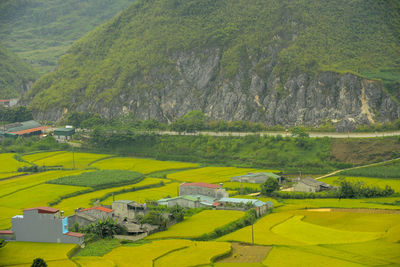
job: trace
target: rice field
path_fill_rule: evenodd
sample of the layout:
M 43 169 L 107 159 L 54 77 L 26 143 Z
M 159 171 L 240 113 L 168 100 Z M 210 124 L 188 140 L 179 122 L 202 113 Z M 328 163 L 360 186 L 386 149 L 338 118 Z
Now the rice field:
M 5 179 L 17 176 L 21 176 L 26 174 L 27 173 L 19 172 L 10 172 L 8 173 L 0 173 L 0 181 Z
M 250 188 L 256 190 L 260 190 L 261 186 L 260 184 L 247 183 L 233 182 L 224 182 L 223 186 L 227 188 L 230 188 L 239 190 L 241 188 Z
M 223 226 L 232 222 L 244 216 L 244 212 L 240 211 L 220 210 L 205 210 L 179 223 L 172 226 L 166 231 L 159 232 L 149 236 L 148 239 L 175 238 L 191 238 L 198 237 L 204 234 L 210 233 L 217 228 Z M 212 217 L 212 223 L 209 222 Z
M 29 165 L 28 164 L 23 162 L 18 161 L 12 157 L 16 154 L 12 153 L 1 153 L 0 156 L 0 173 L 12 172 L 16 172 L 18 168 L 25 166 Z
M 400 179 L 379 178 L 363 177 L 346 177 L 348 176 L 344 177 L 347 181 L 356 182 L 362 182 L 369 186 L 376 186 L 382 188 L 383 188 L 387 185 L 388 185 L 396 191 L 394 192 L 400 192 Z M 338 185 L 340 184 L 336 181 L 340 178 L 337 176 L 331 176 L 333 177 L 329 177 L 321 179 L 321 181 L 330 184 L 334 185 Z
M 140 158 L 127 158 L 119 157 L 117 158 L 111 158 L 98 161 L 92 164 L 91 167 L 96 167 L 100 169 L 117 170 L 125 170 L 136 171 L 144 174 L 148 174 L 154 172 L 162 171 L 167 170 L 174 170 L 190 168 L 195 168 L 199 166 L 198 164 L 194 163 L 189 163 L 169 161 L 162 161 L 150 159 Z
M 161 257 L 154 261 L 154 265 L 152 265 L 156 267 L 169 266 L 181 267 L 190 266 L 198 266 L 210 264 L 215 257 L 229 253 L 231 251 L 231 247 L 230 243 L 224 242 L 214 242 L 211 241 L 207 242 L 192 242 L 190 246 L 186 248 L 172 252 Z
M 78 263 L 81 267 L 99 267 L 97 266 L 106 267 L 114 267 L 115 265 L 115 263 L 110 260 L 106 259 L 102 258 L 104 257 L 91 256 L 87 256 L 85 257 L 75 257 L 73 258 L 74 262 Z
M 23 159 L 29 162 L 34 163 L 39 160 L 40 160 L 54 156 L 60 154 L 66 153 L 66 151 L 54 151 L 52 152 L 42 152 L 25 155 L 24 154 Z
M 81 207 L 86 208 L 92 206 L 94 200 L 98 199 L 104 196 L 109 193 L 116 192 L 123 190 L 129 189 L 133 187 L 138 187 L 150 185 L 157 184 L 161 182 L 169 182 L 165 179 L 153 178 L 145 178 L 144 180 L 136 184 L 134 184 L 117 187 L 100 190 L 84 194 L 69 198 L 63 200 L 54 207 L 64 211 L 66 215 L 70 215 L 74 214 L 74 209 Z M 115 199 L 122 199 L 118 197 L 121 195 L 115 195 Z M 111 201 L 112 203 L 112 197 L 110 197 Z M 136 191 L 139 192 L 141 191 Z
M 67 253 L 71 250 L 77 245 L 73 244 L 66 244 L 46 243 L 24 242 L 8 242 L 6 246 L 0 249 L 0 262 L 2 266 L 22 264 L 28 264 L 29 267 L 35 258 L 39 257 L 44 259 L 47 262 L 55 261 L 64 262 L 68 264 L 68 260 Z M 57 265 L 60 266 L 65 266 L 63 265 Z
M 39 166 L 61 166 L 64 168 L 72 168 L 83 169 L 88 167 L 90 163 L 91 163 L 102 158 L 108 157 L 111 155 L 103 154 L 86 153 L 76 152 L 75 153 L 69 152 L 63 153 L 57 153 L 51 156 L 36 160 L 34 163 Z M 75 162 L 75 168 L 73 163 L 73 162 Z
M 232 177 L 246 174 L 250 172 L 267 172 L 270 170 L 264 170 L 247 168 L 225 167 L 206 167 L 202 168 L 190 170 L 169 174 L 166 176 L 170 179 L 186 182 L 196 182 L 217 183 L 230 181 L 231 176 Z
M 179 183 L 169 183 L 164 186 L 160 187 L 147 189 L 119 194 L 115 196 L 115 200 L 130 200 L 135 201 L 140 203 L 144 203 L 147 201 L 154 201 L 158 200 L 162 198 L 171 197 L 177 196 L 178 186 L 179 188 Z M 103 201 L 102 200 L 102 204 L 109 205 L 112 203 L 112 197 L 110 197 Z

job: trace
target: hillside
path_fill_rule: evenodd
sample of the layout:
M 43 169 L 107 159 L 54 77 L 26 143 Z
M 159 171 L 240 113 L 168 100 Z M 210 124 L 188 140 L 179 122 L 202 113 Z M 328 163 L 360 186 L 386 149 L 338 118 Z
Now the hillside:
M 37 75 L 31 67 L 17 56 L 0 45 L 0 99 L 17 98 L 24 92 L 30 88 L 37 77 Z
M 134 0 L 87 0 L 83 1 L 77 0 L 54 0 L 50 1 L 42 0 L 2 0 L 0 3 L 0 38 L 5 46 L 22 58 L 32 63 L 32 65 L 38 72 L 42 74 L 56 68 L 59 56 L 65 53 L 73 42 L 78 39 L 98 25 L 106 21 L 128 6 Z
M 400 65 L 400 5 L 398 1 L 344 0 L 329 1 L 325 0 L 240 0 L 236 1 L 220 0 L 159 0 L 149 1 L 139 0 L 105 24 L 100 26 L 73 45 L 68 54 L 61 58 L 58 70 L 45 76 L 36 83 L 32 91 L 25 97 L 25 101 L 31 103 L 37 118 L 55 120 L 72 110 L 97 112 L 106 117 L 111 117 L 121 113 L 131 112 L 141 119 L 155 118 L 161 121 L 172 121 L 191 110 L 199 109 L 213 119 L 258 121 L 270 125 L 293 125 L 298 124 L 317 125 L 330 120 L 337 124 L 338 129 L 345 130 L 355 124 L 393 120 L 398 118 L 400 113 L 399 97 Z

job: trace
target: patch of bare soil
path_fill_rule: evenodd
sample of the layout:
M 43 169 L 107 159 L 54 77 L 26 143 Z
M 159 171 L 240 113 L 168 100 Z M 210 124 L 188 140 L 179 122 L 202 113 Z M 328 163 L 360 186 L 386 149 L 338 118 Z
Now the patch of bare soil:
M 237 263 L 257 263 L 261 262 L 265 259 L 269 252 L 272 248 L 272 246 L 261 246 L 253 245 L 255 246 L 245 244 L 237 243 L 232 243 L 232 254 L 228 257 L 221 260 L 218 262 Z
M 331 156 L 331 160 L 343 162 L 347 163 L 360 164 L 365 164 L 377 162 L 392 159 L 400 156 L 400 143 L 398 137 L 388 137 L 384 138 L 377 138 L 343 139 L 332 139 Z

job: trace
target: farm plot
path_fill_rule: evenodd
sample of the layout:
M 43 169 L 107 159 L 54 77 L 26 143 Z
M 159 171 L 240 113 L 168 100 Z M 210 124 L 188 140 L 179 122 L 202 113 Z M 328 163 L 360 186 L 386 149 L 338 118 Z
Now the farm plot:
M 0 262 L 2 266 L 22 264 L 27 264 L 31 265 L 34 259 L 39 257 L 43 259 L 48 263 L 53 262 L 51 261 L 63 262 L 68 264 L 69 260 L 68 261 L 67 253 L 73 249 L 77 245 L 73 244 L 66 244 L 46 243 L 24 242 L 8 242 L 6 246 L 0 249 Z M 60 266 L 66 266 L 64 265 L 57 265 Z
M 347 231 L 343 231 L 331 228 L 305 222 L 302 221 L 303 216 L 296 215 L 282 223 L 275 226 L 271 229 L 272 232 L 284 237 L 309 244 L 331 244 L 346 243 L 363 242 L 377 239 L 384 236 L 384 232 L 369 232 Z
M 214 183 L 225 182 L 230 181 L 231 176 L 232 177 L 246 174 L 250 172 L 265 172 L 269 170 L 263 170 L 246 168 L 226 167 L 205 167 L 201 168 L 169 174 L 166 176 L 171 179 L 180 181 L 189 182 L 199 182 Z
M 179 223 L 172 226 L 166 231 L 159 232 L 148 237 L 149 239 L 170 238 L 191 238 L 198 237 L 204 234 L 210 233 L 217 228 L 223 226 L 232 222 L 244 216 L 244 212 L 239 211 L 217 210 L 205 210 Z
M 230 188 L 233 189 L 240 190 L 240 188 L 249 188 L 255 190 L 260 190 L 260 184 L 247 183 L 233 182 L 226 182 L 222 185 L 226 188 Z
M 103 187 L 111 187 L 126 184 L 133 184 L 137 183 L 143 179 L 142 174 L 137 172 L 116 170 L 104 170 L 100 171 L 87 172 L 77 175 L 70 176 L 66 176 L 53 180 L 47 181 L 47 183 L 56 184 L 67 185 L 82 186 L 96 188 Z
M 65 176 L 72 175 L 76 175 L 84 172 L 80 170 L 75 170 L 73 171 L 52 171 L 37 173 L 16 178 L 2 181 L 0 181 L 0 197 L 4 196 L 23 189 L 32 187 L 50 180 Z
M 74 262 L 78 263 L 80 266 L 85 267 L 99 267 L 97 266 L 106 267 L 114 267 L 116 266 L 115 263 L 110 260 L 102 258 L 103 257 L 90 256 L 86 256 L 88 257 L 75 257 L 73 258 Z
M 56 155 L 66 153 L 66 151 L 54 151 L 52 152 L 42 152 L 25 155 L 24 154 L 23 159 L 29 162 L 34 163 L 39 160 L 40 160 L 52 157 Z
M 12 208 L 0 207 L 0 229 L 6 229 L 10 228 L 11 224 L 11 218 L 16 215 L 21 213 L 19 209 Z
M 19 176 L 25 175 L 27 173 L 19 172 L 11 172 L 9 173 L 0 173 L 0 181 L 5 179 L 14 177 Z
M 387 184 L 397 192 L 400 192 L 400 176 L 399 179 L 392 179 L 364 177 L 342 177 L 344 178 L 348 181 L 355 182 L 362 182 L 369 186 L 376 186 L 382 188 L 384 188 Z M 339 185 L 338 181 L 339 177 L 335 176 L 331 177 L 329 177 L 321 179 L 321 181 L 330 184 L 335 185 Z
M 102 169 L 115 170 L 113 169 L 124 170 L 128 170 L 140 172 L 146 174 L 159 171 L 180 169 L 193 168 L 200 166 L 194 163 L 188 163 L 168 161 L 162 161 L 149 159 L 139 158 L 109 158 L 111 159 L 106 159 L 95 162 L 90 166 L 95 167 Z
M 126 246 L 119 247 L 102 257 L 105 259 L 110 260 L 120 267 L 129 267 L 133 266 L 144 267 L 148 266 L 151 267 L 153 266 L 153 260 L 154 260 L 162 256 L 175 250 L 182 249 L 190 246 L 192 242 L 188 240 L 162 240 L 158 241 L 154 241 L 151 243 L 144 244 L 140 246 L 136 246 L 132 247 Z
M 139 187 L 153 185 L 158 184 L 162 182 L 167 182 L 170 180 L 155 178 L 145 178 L 144 180 L 138 183 L 132 185 L 128 185 L 117 187 L 100 190 L 80 195 L 62 200 L 62 201 L 54 207 L 64 211 L 66 215 L 72 215 L 75 209 L 81 207 L 90 207 L 96 199 L 99 199 L 110 193 L 119 191 L 124 190 L 128 190 L 134 187 Z M 120 199 L 119 196 L 121 195 L 115 195 L 116 198 Z M 112 197 L 111 198 L 110 205 L 112 201 Z M 141 191 L 136 191 L 139 192 Z
M 169 183 L 164 186 L 160 187 L 147 189 L 119 194 L 115 196 L 116 201 L 117 200 L 130 200 L 135 201 L 141 203 L 143 203 L 147 201 L 154 201 L 158 200 L 162 198 L 171 197 L 177 196 L 177 194 L 179 183 Z M 103 201 L 102 200 L 102 204 L 110 205 L 112 202 L 112 197 L 110 197 Z
M 0 173 L 13 172 L 17 171 L 18 168 L 29 165 L 26 163 L 17 161 L 13 156 L 16 154 L 12 153 L 1 153 L 0 156 Z
M 264 265 L 269 266 L 306 266 L 315 266 L 315 262 L 320 266 L 350 266 L 348 267 L 366 266 L 359 264 L 348 261 L 337 259 L 334 258 L 306 252 L 300 250 L 296 248 L 284 247 L 274 247 L 267 257 L 263 262 Z
M 61 166 L 65 168 L 74 168 L 73 162 L 75 162 L 75 168 L 81 169 L 86 168 L 93 162 L 102 158 L 108 157 L 111 155 L 102 154 L 86 153 L 74 152 L 76 153 L 68 152 L 58 154 L 35 161 L 35 164 L 39 166 Z
M 224 242 L 214 242 L 211 241 L 207 242 L 192 242 L 189 247 L 169 253 L 155 260 L 153 266 L 157 267 L 168 266 L 182 267 L 189 266 L 197 266 L 211 264 L 214 258 L 228 253 L 231 251 L 231 244 Z

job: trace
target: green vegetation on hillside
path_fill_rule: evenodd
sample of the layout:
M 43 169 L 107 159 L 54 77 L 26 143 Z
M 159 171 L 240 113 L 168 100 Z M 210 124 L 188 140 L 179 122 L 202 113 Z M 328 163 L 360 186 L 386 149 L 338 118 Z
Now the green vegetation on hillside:
M 0 99 L 18 98 L 22 92 L 28 89 L 28 84 L 36 80 L 37 76 L 33 69 L 16 55 L 6 49 L 0 43 Z M 0 5 L 0 11 L 1 9 L 1 3 Z M 1 10 L 0 12 L 0 18 L 1 16 Z M 0 24 L 1 26 L 1 19 Z M 0 38 L 3 41 L 1 37 Z
M 143 95 L 149 88 L 164 88 L 169 78 L 175 73 L 174 57 L 181 52 L 203 53 L 206 48 L 219 48 L 221 57 L 221 64 L 217 72 L 226 78 L 231 79 L 252 64 L 251 58 L 265 58 L 258 63 L 257 73 L 261 76 L 265 76 L 272 71 L 284 81 L 290 76 L 306 72 L 311 74 L 320 71 L 350 72 L 355 74 L 383 80 L 388 84 L 387 89 L 395 95 L 400 77 L 400 44 L 398 39 L 400 28 L 399 2 L 395 0 L 384 1 L 362 0 L 349 1 L 343 0 L 330 1 L 326 0 L 241 0 L 237 1 L 221 0 L 158 0 L 152 1 L 138 0 L 119 15 L 94 30 L 74 44 L 71 48 L 69 54 L 61 58 L 59 70 L 43 77 L 35 86 L 28 99 L 34 98 L 32 103 L 36 110 L 45 110 L 50 107 L 59 106 L 74 108 L 84 100 L 90 99 L 92 104 L 101 103 L 109 105 L 122 94 L 136 92 Z M 245 73 L 241 79 L 242 84 L 250 84 L 249 75 Z M 147 78 L 156 73 L 162 78 L 156 80 Z
M 374 166 L 362 168 L 359 168 L 346 171 L 340 173 L 341 175 L 354 176 L 376 177 L 383 178 L 396 178 L 400 179 L 400 161 L 396 161 L 384 165 Z
M 59 57 L 67 51 L 72 43 L 94 28 L 99 24 L 103 23 L 128 6 L 134 0 L 54 0 L 50 1 L 42 0 L 2 0 L 0 3 L 0 38 L 9 49 L 16 53 L 22 58 L 30 61 L 37 71 L 42 74 L 56 68 Z

